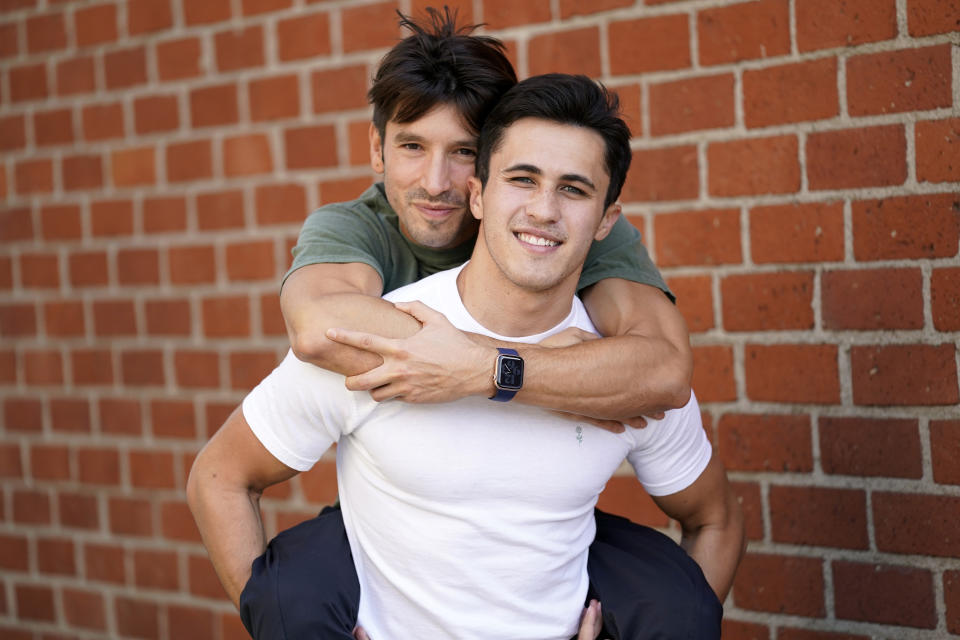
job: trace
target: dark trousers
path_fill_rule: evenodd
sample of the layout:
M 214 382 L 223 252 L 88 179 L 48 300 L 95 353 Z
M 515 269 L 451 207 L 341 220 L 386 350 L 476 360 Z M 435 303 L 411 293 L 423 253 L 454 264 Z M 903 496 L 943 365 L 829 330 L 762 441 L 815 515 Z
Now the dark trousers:
M 604 627 L 601 640 L 719 640 L 722 606 L 697 565 L 675 542 L 657 531 L 596 510 L 597 533 L 588 555 L 589 595 L 602 603 Z M 315 518 L 278 534 L 252 565 L 252 575 L 240 597 L 241 620 L 255 640 L 351 640 L 357 618 L 360 589 L 339 507 L 327 507 Z

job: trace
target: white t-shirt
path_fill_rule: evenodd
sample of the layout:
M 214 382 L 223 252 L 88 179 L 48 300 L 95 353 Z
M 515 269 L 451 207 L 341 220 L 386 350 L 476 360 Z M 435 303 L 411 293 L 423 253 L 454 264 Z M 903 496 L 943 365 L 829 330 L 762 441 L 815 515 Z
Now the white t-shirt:
M 367 392 L 346 391 L 341 376 L 304 363 L 291 354 L 243 400 L 243 414 L 261 443 L 280 461 L 297 470 L 306 471 L 336 441 L 339 490 L 345 524 L 361 588 L 359 622 L 375 640 L 426 638 L 565 640 L 576 634 L 588 586 L 587 553 L 595 533 L 593 511 L 599 492 L 626 457 L 650 495 L 666 495 L 685 489 L 701 474 L 711 456 L 696 400 L 645 427 L 616 434 L 533 407 L 473 397 L 445 404 L 376 403 Z M 522 338 L 507 338 L 488 331 L 472 318 L 463 305 L 455 283 L 459 268 L 437 274 L 388 294 L 389 301 L 420 300 L 442 313 L 459 329 L 519 342 L 537 342 L 572 325 L 595 332 L 580 299 L 574 299 L 568 318 L 546 333 Z

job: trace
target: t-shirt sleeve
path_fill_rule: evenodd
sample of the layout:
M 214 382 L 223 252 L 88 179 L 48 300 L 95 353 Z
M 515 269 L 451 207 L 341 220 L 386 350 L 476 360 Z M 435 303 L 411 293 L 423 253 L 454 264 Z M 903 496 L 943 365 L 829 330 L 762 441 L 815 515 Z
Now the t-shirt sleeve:
M 296 270 L 306 265 L 322 263 L 364 263 L 375 269 L 383 282 L 387 281 L 385 275 L 389 270 L 389 251 L 384 230 L 374 214 L 359 207 L 347 208 L 342 205 L 330 205 L 314 211 L 305 221 L 293 251 L 293 262 L 284 279 Z
M 284 464 L 299 471 L 305 471 L 311 468 L 323 454 L 350 426 L 354 403 L 351 394 L 343 385 L 343 377 L 298 360 L 290 350 L 283 361 L 245 397 L 241 406 L 244 416 L 254 434 L 269 452 Z
M 699 405 L 693 393 L 684 407 L 666 412 L 664 419 L 650 422 L 646 428 L 634 431 L 639 444 L 626 456 L 634 468 L 638 479 L 651 496 L 663 496 L 678 492 L 693 484 L 706 467 L 712 455 L 712 448 L 703 429 Z
M 620 278 L 639 283 L 651 285 L 664 291 L 671 300 L 675 302 L 675 297 L 666 284 L 657 268 L 653 263 L 642 241 L 640 232 L 621 215 L 607 237 L 600 241 L 593 243 L 588 253 L 578 285 L 578 291 L 607 278 Z

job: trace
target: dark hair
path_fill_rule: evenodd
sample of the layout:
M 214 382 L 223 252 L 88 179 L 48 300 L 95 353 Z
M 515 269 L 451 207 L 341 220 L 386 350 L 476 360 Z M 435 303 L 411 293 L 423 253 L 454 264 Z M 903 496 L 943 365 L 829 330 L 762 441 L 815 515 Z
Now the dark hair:
M 470 34 L 480 25 L 455 26 L 457 12 L 445 6 L 442 13 L 435 8 L 427 8 L 431 24 L 421 24 L 399 12 L 401 26 L 414 32 L 394 46 L 383 58 L 368 93 L 368 99 L 374 105 L 373 122 L 383 138 L 388 120 L 404 123 L 415 121 L 439 104 L 449 104 L 455 107 L 468 127 L 477 134 L 488 112 L 504 93 L 518 81 L 513 67 L 504 54 L 504 44 L 496 38 Z
M 618 95 L 583 75 L 545 74 L 521 81 L 507 92 L 486 118 L 479 137 L 475 173 L 485 188 L 489 174 L 490 156 L 499 148 L 507 128 L 520 119 L 535 118 L 592 129 L 601 136 L 605 144 L 605 163 L 610 182 L 604 204 L 605 208 L 616 201 L 620 194 L 631 161 L 630 132 L 620 113 Z

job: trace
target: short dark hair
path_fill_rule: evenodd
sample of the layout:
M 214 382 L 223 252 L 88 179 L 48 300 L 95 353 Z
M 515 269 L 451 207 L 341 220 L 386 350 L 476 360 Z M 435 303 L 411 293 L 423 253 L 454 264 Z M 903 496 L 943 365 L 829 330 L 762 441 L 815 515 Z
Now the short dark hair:
M 383 138 L 388 120 L 403 123 L 413 122 L 441 103 L 454 106 L 473 133 L 479 133 L 484 118 L 501 96 L 517 82 L 515 71 L 504 53 L 505 47 L 501 41 L 489 36 L 471 35 L 478 25 L 456 26 L 457 12 L 445 6 L 442 12 L 431 7 L 427 9 L 430 24 L 421 24 L 399 12 L 401 26 L 410 29 L 413 33 L 399 42 L 383 58 L 367 95 L 374 107 L 373 123 Z
M 583 75 L 545 74 L 523 80 L 508 91 L 485 119 L 479 138 L 475 173 L 485 188 L 489 175 L 490 156 L 499 148 L 507 128 L 520 119 L 535 118 L 592 129 L 601 136 L 605 144 L 605 163 L 610 181 L 604 204 L 605 208 L 616 201 L 620 194 L 631 162 L 630 131 L 622 117 L 617 94 Z

